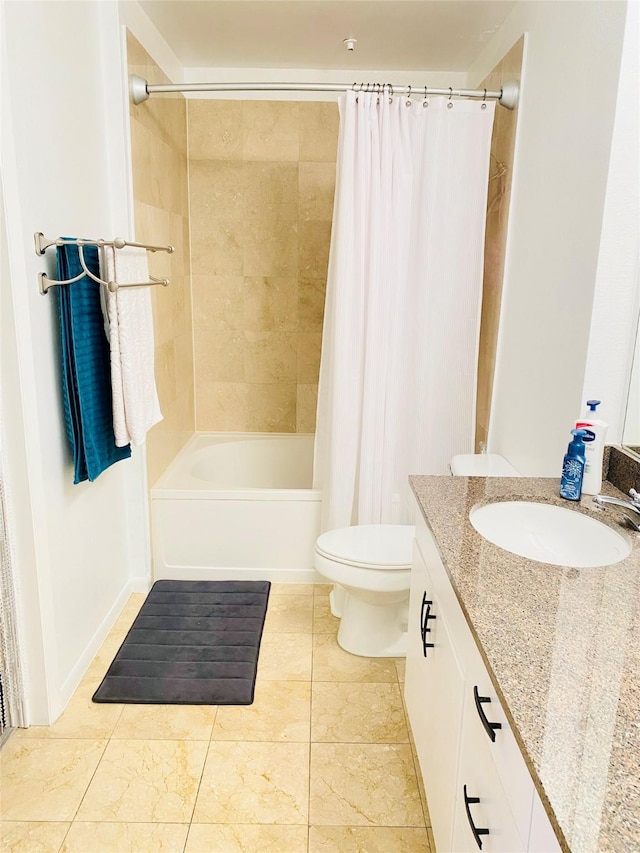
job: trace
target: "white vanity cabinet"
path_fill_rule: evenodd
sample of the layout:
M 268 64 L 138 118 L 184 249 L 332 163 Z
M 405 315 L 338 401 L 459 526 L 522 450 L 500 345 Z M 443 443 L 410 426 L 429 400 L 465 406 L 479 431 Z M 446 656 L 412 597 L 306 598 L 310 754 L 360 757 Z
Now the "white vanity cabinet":
M 420 513 L 417 520 L 409 615 L 409 637 L 406 667 L 405 698 L 429 806 L 435 842 L 439 853 L 476 853 L 512 853 L 543 850 L 547 853 L 559 851 L 560 847 L 535 790 L 533 782 L 441 561 L 437 547 Z
M 438 849 L 451 850 L 457 770 L 458 743 L 461 732 L 464 685 L 464 675 L 456 656 L 446 623 L 441 613 L 432 582 L 419 548 L 416 543 L 414 550 L 409 620 L 409 642 L 412 649 L 407 653 L 405 683 L 405 697 L 411 720 L 412 729 L 424 781 L 432 780 L 436 783 L 426 788 L 430 809 L 441 817 L 438 835 L 434 835 Z

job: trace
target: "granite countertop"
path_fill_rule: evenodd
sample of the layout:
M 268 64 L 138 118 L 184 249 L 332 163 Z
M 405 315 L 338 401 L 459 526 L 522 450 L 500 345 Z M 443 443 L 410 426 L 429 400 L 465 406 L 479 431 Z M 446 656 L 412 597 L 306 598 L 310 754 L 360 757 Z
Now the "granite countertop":
M 640 770 L 640 535 L 622 525 L 619 511 L 599 509 L 587 495 L 577 504 L 558 497 L 559 479 L 413 476 L 409 479 L 425 518 L 436 539 L 442 560 L 544 803 L 564 849 L 577 853 L 640 850 Z M 475 504 L 522 499 L 551 503 L 593 516 L 628 536 L 633 545 L 630 556 L 615 565 L 588 569 L 563 568 L 532 561 L 504 551 L 481 537 L 467 519 Z M 606 481 L 601 491 L 612 496 L 626 497 Z

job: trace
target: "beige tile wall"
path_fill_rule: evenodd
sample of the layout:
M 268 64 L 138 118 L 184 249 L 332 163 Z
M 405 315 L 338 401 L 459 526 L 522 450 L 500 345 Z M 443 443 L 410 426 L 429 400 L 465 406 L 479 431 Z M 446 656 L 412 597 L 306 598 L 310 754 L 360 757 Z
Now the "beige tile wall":
M 335 103 L 202 100 L 188 100 L 189 168 L 195 351 L 196 422 L 197 430 L 314 432 L 322 324 L 333 202 L 339 112 Z
M 193 363 L 193 343 L 189 244 L 186 103 L 182 95 L 153 98 L 130 109 L 136 239 L 154 244 L 172 244 L 176 250 L 172 255 L 163 253 L 149 254 L 151 275 L 170 278 L 169 288 L 152 288 L 155 337 L 156 381 L 164 419 L 149 432 L 147 440 L 147 460 L 149 483 L 155 481 L 195 429 Z M 129 74 L 136 73 L 151 83 L 170 82 L 133 36 L 128 32 L 127 42 Z
M 496 106 L 494 127 L 492 136 L 486 230 L 482 312 L 480 337 L 476 421 L 476 451 L 480 451 L 480 442 L 487 442 L 495 365 L 504 268 L 509 207 L 513 170 L 513 158 L 517 117 L 517 109 L 512 111 Z M 498 90 L 508 80 L 520 81 L 524 41 L 522 37 L 478 88 Z

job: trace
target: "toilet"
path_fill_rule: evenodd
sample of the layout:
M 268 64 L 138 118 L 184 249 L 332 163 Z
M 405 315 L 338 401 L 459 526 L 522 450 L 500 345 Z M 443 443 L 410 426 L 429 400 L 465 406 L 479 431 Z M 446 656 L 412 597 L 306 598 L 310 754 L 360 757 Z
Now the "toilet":
M 406 654 L 407 613 L 411 573 L 414 525 L 401 525 L 376 524 L 353 526 L 331 530 L 321 534 L 316 543 L 314 564 L 317 571 L 336 585 L 330 596 L 331 613 L 341 619 L 337 637 L 340 647 L 355 655 L 374 657 L 400 657 Z
M 331 613 L 341 619 L 336 640 L 344 650 L 358 656 L 375 657 L 402 657 L 406 655 L 407 621 L 414 535 L 414 525 L 375 524 L 346 527 L 327 531 L 319 536 L 315 544 L 314 565 L 318 573 L 334 584 L 330 597 Z M 452 457 L 450 468 L 452 475 L 500 477 L 521 475 L 507 460 L 496 454 L 462 454 Z

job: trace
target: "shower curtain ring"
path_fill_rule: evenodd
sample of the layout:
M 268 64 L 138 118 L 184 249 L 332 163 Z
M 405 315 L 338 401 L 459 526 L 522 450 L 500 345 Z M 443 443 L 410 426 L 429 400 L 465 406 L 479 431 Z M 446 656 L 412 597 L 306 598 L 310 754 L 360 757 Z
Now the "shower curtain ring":
M 453 108 L 452 95 L 452 91 L 453 91 L 451 87 L 449 87 L 449 91 L 450 93 L 447 105 L 448 110 Z
M 484 92 L 481 107 L 482 111 L 486 109 L 486 95 L 487 91 L 485 87 Z
M 424 90 L 424 94 L 423 107 L 427 107 L 429 106 L 428 95 L 428 89 L 426 85 L 425 84 Z
M 388 85 L 390 94 L 389 99 L 389 104 L 393 103 L 393 99 L 394 91 L 393 86 L 390 82 Z
M 406 106 L 410 107 L 412 103 L 411 100 L 411 93 L 412 89 L 411 85 L 408 85 L 407 88 L 408 89 L 407 96 Z

